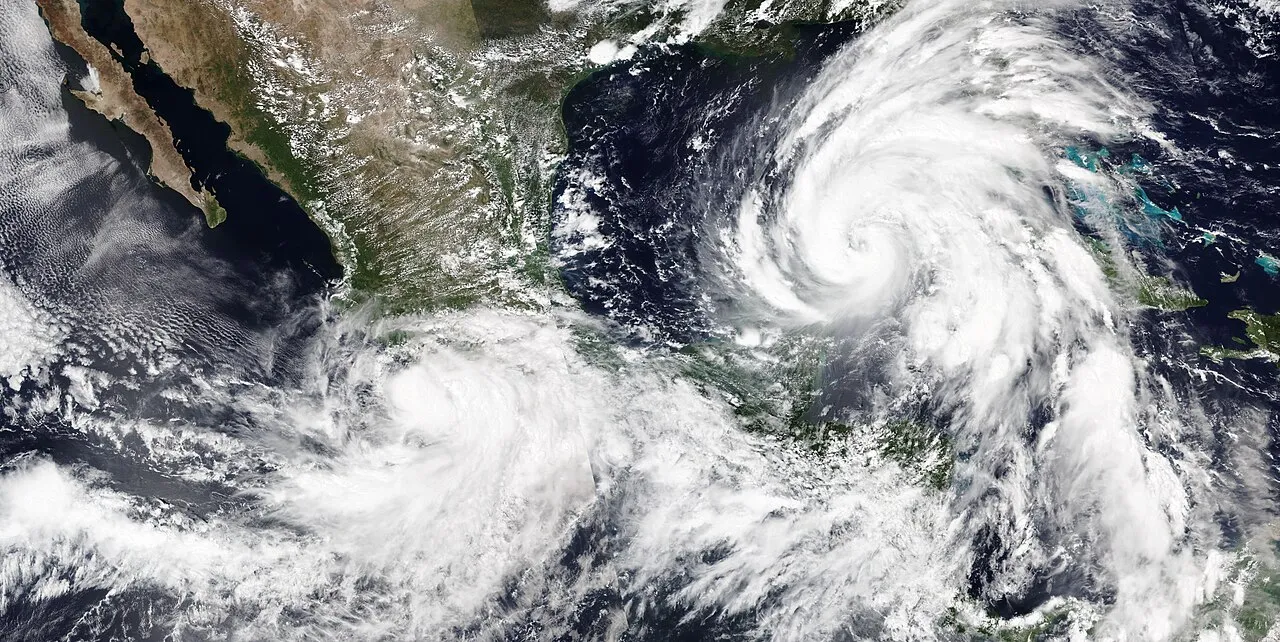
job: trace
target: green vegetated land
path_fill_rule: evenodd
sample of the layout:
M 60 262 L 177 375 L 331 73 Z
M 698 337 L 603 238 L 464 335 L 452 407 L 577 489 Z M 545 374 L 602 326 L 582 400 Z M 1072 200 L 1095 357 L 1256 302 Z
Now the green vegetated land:
M 1273 360 L 1280 358 L 1280 315 L 1266 315 L 1250 309 L 1237 309 L 1228 314 L 1228 318 L 1243 322 L 1245 326 L 1245 335 L 1253 345 L 1253 349 L 1239 349 L 1216 346 L 1203 346 L 1200 353 L 1213 360 L 1262 358 Z

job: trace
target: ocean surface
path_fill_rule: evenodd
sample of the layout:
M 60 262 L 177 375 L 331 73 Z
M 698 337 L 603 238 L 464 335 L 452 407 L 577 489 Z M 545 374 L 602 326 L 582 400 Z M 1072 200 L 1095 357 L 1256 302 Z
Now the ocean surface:
M 228 221 L 210 230 L 199 211 L 146 176 L 146 143 L 81 105 L 68 91 L 87 81 L 84 63 L 53 43 L 33 4 L 0 7 L 0 542 L 0 640 L 975 640 L 979 639 L 1256 640 L 1279 634 L 1276 364 L 1236 315 L 1280 312 L 1280 11 L 1262 1 L 1053 3 L 910 1 L 880 24 L 758 24 L 785 37 L 744 51 L 680 41 L 641 43 L 582 77 L 561 104 L 568 145 L 551 195 L 550 251 L 570 298 L 537 310 L 490 305 L 395 317 L 332 299 L 342 268 L 302 207 L 226 146 L 229 131 L 144 57 L 119 2 L 85 3 L 90 34 L 114 45 L 140 93 L 169 124 L 194 175 L 228 210 Z M 720 4 L 688 2 L 687 16 L 721 10 Z

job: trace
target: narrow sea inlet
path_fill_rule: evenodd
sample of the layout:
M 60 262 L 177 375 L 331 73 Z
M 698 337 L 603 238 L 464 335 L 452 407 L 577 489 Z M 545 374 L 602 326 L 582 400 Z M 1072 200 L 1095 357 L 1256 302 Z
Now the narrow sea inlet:
M 121 0 L 80 1 L 83 27 L 89 35 L 107 47 L 130 76 L 135 90 L 170 128 L 178 151 L 191 171 L 195 186 L 213 194 L 225 217 L 209 234 L 224 236 L 248 253 L 257 252 L 269 265 L 290 270 L 298 275 L 304 290 L 316 291 L 326 283 L 341 278 L 342 269 L 335 260 L 329 240 L 291 195 L 270 181 L 256 164 L 228 148 L 231 129 L 196 103 L 193 92 L 176 84 L 147 53 L 145 45 L 138 37 Z

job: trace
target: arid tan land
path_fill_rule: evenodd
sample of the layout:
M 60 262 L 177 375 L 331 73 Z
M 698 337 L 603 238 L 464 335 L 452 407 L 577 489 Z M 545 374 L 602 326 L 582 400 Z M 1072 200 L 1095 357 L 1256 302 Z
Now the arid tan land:
M 234 130 L 230 145 L 298 199 L 332 236 L 358 292 L 378 295 L 397 309 L 456 305 L 501 295 L 512 272 L 526 273 L 527 256 L 537 254 L 536 239 L 544 229 L 549 169 L 541 160 L 561 150 L 557 106 L 585 51 L 581 36 L 554 22 L 539 1 L 518 0 L 506 8 L 485 5 L 486 19 L 478 20 L 470 0 L 441 0 L 280 2 L 276 0 L 126 0 L 125 7 L 151 56 L 173 80 L 194 90 L 197 102 Z
M 626 14 L 619 18 L 554 14 L 539 0 L 126 0 L 124 6 L 152 59 L 179 85 L 193 89 L 197 103 L 232 128 L 231 148 L 260 166 L 268 177 L 293 195 L 332 239 L 356 299 L 379 299 L 391 311 L 414 311 L 487 301 L 541 307 L 553 298 L 555 271 L 547 252 L 551 183 L 565 144 L 558 110 L 565 91 L 594 66 L 585 56 L 594 43 L 630 34 L 659 18 Z M 769 32 L 750 28 L 748 3 L 730 2 L 723 21 L 706 28 L 708 42 L 755 53 L 770 48 Z M 809 16 L 826 5 L 809 0 L 776 3 L 782 16 Z M 55 37 L 84 39 L 79 30 L 59 28 Z M 42 5 L 60 5 L 71 0 L 41 0 Z
M 70 47 L 97 72 L 98 91 L 72 90 L 73 94 L 90 108 L 113 120 L 119 121 L 145 138 L 152 150 L 148 173 L 161 183 L 180 194 L 193 205 L 205 212 L 212 226 L 218 221 L 211 215 L 219 209 L 212 197 L 193 187 L 190 172 L 176 148 L 169 128 L 134 90 L 129 76 L 107 48 L 84 32 L 79 8 L 75 0 L 36 0 L 52 34 L 57 40 Z

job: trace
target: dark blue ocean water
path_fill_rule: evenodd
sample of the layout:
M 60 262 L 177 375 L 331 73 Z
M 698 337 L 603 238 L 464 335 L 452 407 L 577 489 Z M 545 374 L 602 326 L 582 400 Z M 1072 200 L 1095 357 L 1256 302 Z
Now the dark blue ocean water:
M 607 316 L 655 340 L 685 343 L 701 340 L 715 333 L 712 316 L 729 302 L 718 299 L 723 295 L 701 287 L 698 248 L 707 221 L 725 217 L 738 205 L 745 177 L 763 173 L 756 150 L 744 148 L 737 131 L 762 130 L 761 144 L 767 144 L 771 124 L 760 121 L 773 106 L 795 100 L 826 58 L 858 33 L 853 23 L 826 25 L 798 25 L 785 30 L 791 37 L 773 51 L 755 55 L 730 54 L 695 45 L 647 49 L 632 60 L 603 68 L 575 86 L 563 102 L 562 113 L 570 150 L 558 173 L 553 202 L 559 203 L 567 188 L 581 190 L 591 208 L 602 215 L 598 233 L 611 241 L 609 248 L 584 252 L 564 261 L 561 274 L 567 287 L 588 311 Z M 589 188 L 575 183 L 584 171 L 604 182 Z M 563 252 L 564 241 L 553 243 L 553 253 Z M 709 147 L 697 142 L 710 138 Z
M 290 353 L 304 345 L 316 318 L 300 314 L 338 273 L 326 240 L 300 209 L 247 161 L 226 150 L 227 132 L 153 64 L 141 64 L 141 47 L 115 1 L 83 4 L 92 34 L 117 45 L 139 91 L 171 125 L 199 183 L 214 190 L 230 216 L 217 230 L 205 230 L 195 209 L 144 176 L 145 152 L 140 142 L 66 96 L 74 140 L 101 150 L 101 176 L 75 187 L 40 215 L 65 232 L 69 269 L 46 270 L 52 255 L 38 240 L 45 227 L 23 236 L 15 271 L 55 294 L 54 305 L 89 307 L 88 294 L 135 305 L 137 316 L 182 332 L 184 368 L 233 371 L 250 385 L 275 383 L 290 377 Z M 778 181 L 734 132 L 772 130 L 766 114 L 795 100 L 826 57 L 858 34 L 851 25 L 797 26 L 793 51 L 734 56 L 693 45 L 644 49 L 633 59 L 600 70 L 572 89 L 562 106 L 570 148 L 555 189 L 557 197 L 574 187 L 575 170 L 589 169 L 604 187 L 586 190 L 612 246 L 571 257 L 563 265 L 564 282 L 586 309 L 629 328 L 636 343 L 689 343 L 718 338 L 720 316 L 734 311 L 733 299 L 702 287 L 699 235 L 736 208 L 742 181 L 723 180 L 736 174 Z M 1185 312 L 1144 314 L 1138 345 L 1179 387 L 1198 393 L 1225 434 L 1229 419 L 1242 408 L 1265 408 L 1274 418 L 1275 365 L 1263 362 L 1230 362 L 1218 367 L 1247 385 L 1243 388 L 1198 380 L 1193 369 L 1212 367 L 1197 354 L 1200 345 L 1232 345 L 1244 329 L 1225 314 L 1246 304 L 1269 314 L 1280 308 L 1277 278 L 1256 262 L 1258 252 L 1280 253 L 1280 61 L 1255 57 L 1247 45 L 1249 34 L 1190 3 L 1150 3 L 1146 24 L 1122 37 L 1086 13 L 1065 18 L 1059 28 L 1082 52 L 1113 62 L 1113 81 L 1127 86 L 1159 108 L 1153 120 L 1184 154 L 1175 156 L 1149 141 L 1113 147 L 1102 171 L 1126 171 L 1136 153 L 1151 170 L 1134 177 L 1161 212 L 1179 211 L 1182 223 L 1156 211 L 1133 247 L 1151 261 L 1168 259 L 1210 305 Z M 603 638 L 620 609 L 628 614 L 627 640 L 743 640 L 752 636 L 755 614 L 689 613 L 671 599 L 689 580 L 675 573 L 653 586 L 630 585 L 624 576 L 615 588 L 585 594 L 573 613 L 541 614 L 538 595 L 513 578 L 504 607 L 527 616 L 513 618 L 510 640 L 535 638 L 545 630 L 541 617 L 567 625 L 566 640 Z M 137 496 L 169 498 L 197 517 L 233 500 L 233 489 L 181 482 L 146 460 L 142 444 L 100 444 L 51 417 L 0 422 L 0 460 L 31 454 L 104 472 L 109 484 Z M 138 590 L 112 595 L 98 590 L 7 610 L 0 638 L 15 639 L 164 639 L 163 613 L 175 606 L 170 596 Z M 992 573 L 1011 553 L 995 533 L 979 532 L 969 594 L 1003 617 L 1026 613 L 1056 594 L 1108 599 L 1068 572 L 1047 573 L 1017 595 L 989 595 Z M 182 371 L 130 378 L 141 385 L 105 391 L 107 405 L 129 417 L 170 417 L 206 413 L 199 420 L 231 433 L 254 428 L 216 408 L 177 407 L 159 393 L 167 386 L 183 385 Z M 560 561 L 567 579 L 589 566 L 604 565 L 625 537 L 626 506 L 606 506 L 576 530 Z M 159 232 L 151 241 L 88 271 L 76 246 L 107 228 L 115 216 L 143 222 Z M 100 327 L 87 323 L 72 330 L 91 366 L 129 376 L 134 360 L 111 361 L 107 347 L 93 348 Z M 1222 514 L 1224 544 L 1241 524 L 1270 516 Z M 77 627 L 77 619 L 94 604 L 106 614 L 91 630 Z M 31 213 L 4 212 L 7 227 L 26 225 Z M 1201 228 L 1220 230 L 1225 238 L 1206 246 Z M 1239 281 L 1224 285 L 1218 275 L 1240 269 Z M 712 564 L 720 553 L 710 550 L 697 563 Z M 1080 149 L 1097 151 L 1095 141 L 1081 140 Z M 4 393 L 11 404 L 29 391 Z M 850 629 L 848 638 L 876 633 Z M 717 131 L 708 146 L 695 144 Z
M 1184 311 L 1144 311 L 1137 320 L 1134 342 L 1153 370 L 1200 403 L 1220 442 L 1197 445 L 1212 454 L 1226 479 L 1236 473 L 1224 458 L 1234 419 L 1247 409 L 1269 415 L 1268 434 L 1256 435 L 1277 456 L 1277 365 L 1263 360 L 1229 360 L 1218 365 L 1199 353 L 1202 346 L 1245 347 L 1244 323 L 1226 318 L 1231 311 L 1247 307 L 1268 314 L 1280 313 L 1280 279 L 1266 259 L 1280 254 L 1280 57 L 1259 57 L 1249 41 L 1259 34 L 1192 2 L 1143 2 L 1135 11 L 1143 23 L 1118 25 L 1089 9 L 1058 16 L 1058 33 L 1081 55 L 1103 60 L 1108 78 L 1156 107 L 1150 121 L 1176 151 L 1146 139 L 1106 148 L 1091 139 L 1054 152 L 1066 157 L 1084 153 L 1097 171 L 1114 173 L 1134 182 L 1146 196 L 1129 238 L 1130 250 L 1159 273 L 1167 266 L 1209 304 Z M 619 324 L 638 344 L 682 344 L 722 340 L 736 301 L 704 286 L 710 260 L 701 238 L 738 208 L 744 180 L 777 180 L 750 144 L 770 147 L 775 127 L 763 117 L 793 102 L 824 58 L 857 34 L 839 25 L 802 30 L 795 56 L 732 56 L 692 46 L 648 49 L 593 74 L 570 91 L 563 108 L 570 149 L 556 185 L 556 225 L 569 219 L 563 195 L 580 193 L 600 220 L 598 229 L 608 244 L 574 252 L 581 237 L 554 233 L 567 289 L 589 310 Z M 994 531 L 980 530 L 973 544 L 975 559 L 969 582 L 969 595 L 1003 618 L 1027 614 L 1056 595 L 1108 602 L 1107 590 L 1092 586 L 1077 569 L 1047 569 L 1015 595 L 987 589 L 1013 550 Z M 1242 525 L 1269 521 L 1280 511 L 1269 509 L 1255 514 L 1219 513 L 1223 547 L 1238 546 Z M 707 621 L 698 636 L 732 635 L 733 623 Z M 1047 417 L 1029 418 L 1029 439 L 1033 440 Z M 1280 29 L 1271 19 L 1267 37 L 1280 39 Z M 1096 232 L 1080 220 L 1077 231 L 1096 238 Z M 1071 189 L 1066 185 L 1045 185 L 1047 193 Z M 1219 274 L 1238 274 L 1238 280 L 1225 284 Z M 698 145 L 713 131 L 714 145 Z M 838 381 L 840 373 L 826 372 L 823 378 Z
M 254 165 L 226 148 L 229 129 L 193 103 L 192 92 L 179 88 L 153 63 L 140 65 L 141 49 L 117 2 L 85 3 L 86 22 L 105 43 L 116 43 L 139 91 L 170 126 L 198 183 L 214 191 L 230 215 L 218 229 L 207 229 L 201 213 L 177 194 L 146 177 L 150 151 L 142 138 L 85 107 L 64 88 L 60 107 L 70 124 L 66 137 L 31 149 L 29 161 L 46 169 L 43 182 L 60 188 L 47 198 L 5 193 L 0 200 L 4 270 L 67 323 L 66 351 L 50 363 L 42 382 L 28 381 L 19 389 L 0 388 L 0 471 L 34 457 L 102 473 L 102 484 L 139 497 L 160 497 L 195 518 L 236 503 L 235 490 L 213 483 L 186 482 L 156 461 L 141 438 L 113 444 L 90 431 L 71 427 L 62 413 L 37 409 L 49 389 L 69 389 L 66 365 L 107 373 L 115 383 L 98 387 L 99 414 L 107 421 L 189 420 L 232 434 L 249 426 L 216 403 L 203 408 L 176 402 L 164 392 L 188 386 L 194 378 L 220 372 L 244 386 L 288 382 L 320 319 L 317 303 L 341 272 L 325 236 L 288 195 L 267 180 Z M 161 640 L 171 632 L 163 623 L 176 604 L 175 597 L 143 589 L 109 595 L 105 589 L 7 605 L 0 620 L 0 640 Z M 85 74 L 85 65 L 69 48 L 57 47 L 72 85 Z M 1 78 L 0 89 L 7 83 L 56 82 L 60 79 Z M 168 342 L 163 350 L 146 350 L 152 340 Z M 104 613 L 102 618 L 83 618 L 92 608 Z M 11 132 L 17 138 L 39 132 Z M 62 184 L 64 175 L 81 177 Z
M 733 306 L 700 287 L 699 235 L 707 233 L 707 224 L 736 209 L 744 176 L 770 176 L 736 133 L 749 132 L 767 147 L 771 128 L 759 118 L 773 106 L 793 102 L 822 59 L 855 35 L 850 26 L 807 27 L 798 34 L 795 56 L 733 56 L 693 46 L 647 49 L 633 60 L 617 63 L 593 74 L 570 91 L 563 108 L 570 149 L 556 185 L 556 203 L 567 189 L 580 190 L 601 219 L 600 232 L 612 244 L 567 258 L 561 271 L 570 290 L 588 309 L 662 340 L 699 341 L 716 334 L 712 317 Z M 1187 312 L 1199 342 L 1226 345 L 1244 326 L 1224 319 L 1227 312 L 1247 306 L 1268 314 L 1280 310 L 1279 280 L 1256 262 L 1260 253 L 1280 251 L 1280 139 L 1280 60 L 1256 58 L 1244 44 L 1251 35 L 1187 3 L 1148 3 L 1137 12 L 1149 22 L 1120 38 L 1085 11 L 1062 18 L 1060 30 L 1082 53 L 1106 60 L 1113 79 L 1158 107 L 1153 122 L 1183 154 L 1171 155 L 1155 142 L 1146 140 L 1107 150 L 1112 171 L 1122 171 L 1136 153 L 1143 160 L 1144 172 L 1130 172 L 1157 207 L 1181 212 L 1183 222 L 1155 215 L 1134 245 L 1151 258 L 1167 258 L 1183 268 L 1177 271 L 1210 305 Z M 1203 244 L 1205 227 L 1235 238 Z M 716 144 L 696 152 L 693 145 L 714 131 Z M 603 183 L 589 186 L 577 183 L 584 169 Z M 1241 275 L 1236 283 L 1221 284 L 1219 272 Z M 1098 152 L 1098 144 L 1083 139 L 1080 146 Z M 556 220 L 566 217 L 562 204 Z
M 227 252 L 236 252 L 274 268 L 292 270 L 303 289 L 315 291 L 341 276 L 341 269 L 333 255 L 328 239 L 290 195 L 267 179 L 259 167 L 227 147 L 231 129 L 195 102 L 193 91 L 176 84 L 155 61 L 144 57 L 146 50 L 123 7 L 123 0 L 81 1 L 82 23 L 87 33 L 108 47 L 132 78 L 135 91 L 142 96 L 173 133 L 177 149 L 192 171 L 194 185 L 211 191 L 228 212 L 228 219 L 208 235 Z

